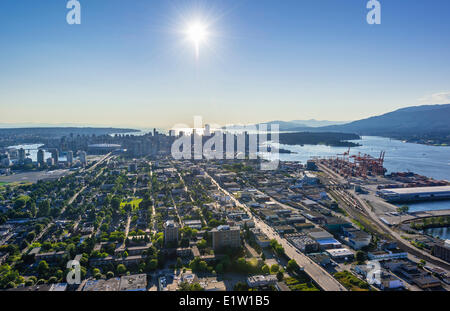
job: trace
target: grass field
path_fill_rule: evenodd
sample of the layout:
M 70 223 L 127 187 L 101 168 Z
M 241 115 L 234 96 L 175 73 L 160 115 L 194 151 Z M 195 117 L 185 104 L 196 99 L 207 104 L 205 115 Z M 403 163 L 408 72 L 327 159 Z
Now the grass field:
M 132 210 L 134 210 L 138 208 L 140 203 L 144 200 L 143 199 L 133 198 L 132 199 L 123 201 L 122 202 L 120 206 L 122 208 L 123 208 L 128 204 L 130 204 L 132 206 Z

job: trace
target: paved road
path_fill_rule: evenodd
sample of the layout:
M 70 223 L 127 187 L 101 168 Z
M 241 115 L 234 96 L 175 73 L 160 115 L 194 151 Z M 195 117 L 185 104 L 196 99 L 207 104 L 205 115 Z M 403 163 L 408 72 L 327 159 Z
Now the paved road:
M 90 171 L 94 170 L 97 166 L 101 164 L 105 161 L 109 159 L 111 157 L 112 153 L 109 153 L 106 155 L 101 159 L 97 162 L 91 167 L 87 169 L 83 169 L 82 171 L 90 172 Z
M 231 194 L 220 186 L 215 179 L 205 172 L 206 175 L 210 177 L 213 182 L 220 190 L 231 198 L 235 202 L 237 206 L 242 207 L 254 221 L 257 228 L 258 228 L 271 239 L 275 239 L 284 247 L 286 255 L 290 258 L 295 260 L 314 281 L 325 291 L 347 291 L 347 289 L 329 274 L 325 270 L 302 253 L 298 253 L 296 248 L 287 242 L 287 240 L 281 237 L 269 226 L 257 218 L 253 216 L 249 208 L 240 202 Z
M 131 223 L 131 215 L 128 215 L 127 220 L 127 222 L 125 230 L 125 241 L 127 237 L 128 237 L 130 225 Z

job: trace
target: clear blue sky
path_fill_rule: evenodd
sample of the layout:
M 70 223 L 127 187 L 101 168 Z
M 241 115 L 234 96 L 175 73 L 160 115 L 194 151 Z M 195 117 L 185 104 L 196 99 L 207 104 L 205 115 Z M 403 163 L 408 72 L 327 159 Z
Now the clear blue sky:
M 441 103 L 439 98 L 447 98 L 450 90 L 450 0 L 382 0 L 382 25 L 366 24 L 366 0 L 150 0 L 79 0 L 82 6 L 82 25 L 66 24 L 66 0 L 0 0 L 0 123 L 67 123 L 146 127 L 170 127 L 177 123 L 192 123 L 193 115 L 201 115 L 206 122 L 220 124 L 302 119 L 352 120 L 424 103 Z M 210 35 L 197 60 L 192 45 L 186 43 L 182 33 L 188 22 L 199 17 L 209 22 Z M 437 100 L 431 95 L 443 93 Z

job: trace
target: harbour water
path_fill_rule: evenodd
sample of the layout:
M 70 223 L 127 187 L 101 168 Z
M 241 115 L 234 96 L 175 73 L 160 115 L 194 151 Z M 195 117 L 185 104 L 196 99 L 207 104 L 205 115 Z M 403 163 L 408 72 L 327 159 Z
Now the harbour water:
M 381 151 L 386 151 L 385 162 L 385 166 L 388 172 L 411 172 L 441 180 L 450 180 L 450 147 L 440 147 L 409 143 L 405 143 L 401 141 L 380 137 L 364 136 L 361 140 L 353 141 L 363 146 L 351 148 L 350 153 L 352 155 L 360 153 L 363 154 L 369 154 L 374 157 L 379 157 Z M 293 146 L 287 145 L 279 145 L 282 148 L 296 153 L 290 154 L 281 154 L 280 159 L 286 161 L 299 161 L 303 163 L 314 157 L 329 157 L 346 152 L 349 149 L 345 147 L 333 147 L 322 145 L 306 145 L 302 146 L 298 145 Z
M 431 228 L 423 230 L 423 233 L 431 236 L 436 237 L 443 240 L 447 240 L 450 239 L 450 227 L 445 227 L 441 228 Z
M 17 145 L 8 147 L 8 149 L 11 148 L 19 149 L 23 148 L 28 154 L 27 157 L 31 159 L 32 159 L 33 162 L 37 162 L 37 155 L 39 148 L 43 146 L 43 144 L 25 144 L 23 145 Z M 44 150 L 44 160 L 46 160 L 51 157 L 51 153 L 46 150 Z M 59 159 L 59 161 L 67 161 L 66 156 L 61 156 L 60 154 Z
M 450 210 L 450 201 L 446 200 L 444 201 L 437 201 L 425 202 L 409 203 L 405 205 L 409 207 L 409 212 L 427 211 L 436 210 Z M 404 205 L 406 204 L 402 204 L 397 204 L 399 207 Z
M 389 173 L 394 172 L 412 172 L 439 180 L 450 180 L 450 147 L 440 147 L 409 143 L 382 137 L 363 136 L 361 140 L 353 141 L 363 146 L 350 148 L 350 154 L 368 154 L 374 157 L 379 157 L 381 150 L 386 152 L 384 165 Z M 303 163 L 314 157 L 319 157 L 326 158 L 347 152 L 349 148 L 341 147 L 333 147 L 322 145 L 306 145 L 302 146 L 298 145 L 293 146 L 280 144 L 279 148 L 285 149 L 296 153 L 288 154 L 280 154 L 281 161 L 299 161 Z M 450 201 L 437 201 L 435 202 L 424 202 L 409 204 L 410 211 L 422 211 L 450 209 Z

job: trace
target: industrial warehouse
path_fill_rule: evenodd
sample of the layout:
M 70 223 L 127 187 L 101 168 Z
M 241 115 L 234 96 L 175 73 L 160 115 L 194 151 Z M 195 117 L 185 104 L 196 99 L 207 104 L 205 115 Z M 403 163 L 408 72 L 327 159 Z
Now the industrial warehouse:
M 424 201 L 443 200 L 450 199 L 450 186 L 441 186 L 437 187 L 426 187 L 408 188 L 386 189 L 379 191 L 379 195 L 389 202 L 407 202 Z

